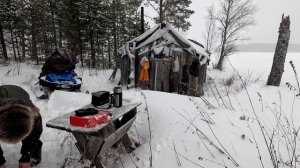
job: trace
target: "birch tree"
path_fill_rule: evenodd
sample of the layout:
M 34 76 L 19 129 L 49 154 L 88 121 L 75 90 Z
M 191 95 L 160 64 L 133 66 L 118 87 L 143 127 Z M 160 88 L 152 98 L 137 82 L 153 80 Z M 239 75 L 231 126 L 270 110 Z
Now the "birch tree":
M 251 26 L 255 24 L 254 14 L 256 13 L 257 9 L 252 0 L 219 0 L 218 7 L 216 12 L 211 14 L 211 16 L 216 22 L 217 29 L 220 34 L 220 48 L 219 46 L 220 56 L 218 62 L 215 68 L 221 70 L 223 69 L 223 62 L 225 57 L 230 55 L 234 53 L 236 48 L 236 43 L 239 41 L 248 39 L 241 35 L 244 30 Z
M 215 10 L 213 5 L 208 8 L 208 15 L 206 17 L 206 24 L 205 41 L 205 48 L 208 53 L 212 53 L 216 48 L 216 47 L 215 43 L 217 42 L 216 33 L 217 33 L 216 28 L 216 22 L 213 16 Z

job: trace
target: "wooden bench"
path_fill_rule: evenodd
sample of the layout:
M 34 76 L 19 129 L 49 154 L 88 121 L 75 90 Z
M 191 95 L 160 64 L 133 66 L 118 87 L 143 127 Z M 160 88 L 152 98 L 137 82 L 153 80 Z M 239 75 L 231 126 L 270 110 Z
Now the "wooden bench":
M 124 102 L 123 106 L 119 108 L 114 107 L 108 110 L 112 111 L 113 115 L 110 121 L 96 126 L 97 127 L 89 128 L 77 127 L 70 125 L 69 119 L 71 115 L 74 115 L 74 112 L 71 112 L 53 119 L 47 122 L 46 125 L 48 127 L 65 131 L 72 133 L 76 140 L 76 145 L 79 151 L 84 158 L 88 159 L 98 168 L 105 168 L 105 167 L 101 160 L 101 155 L 109 148 L 118 141 L 125 135 L 127 136 L 128 131 L 132 125 L 136 118 L 137 108 L 141 103 Z

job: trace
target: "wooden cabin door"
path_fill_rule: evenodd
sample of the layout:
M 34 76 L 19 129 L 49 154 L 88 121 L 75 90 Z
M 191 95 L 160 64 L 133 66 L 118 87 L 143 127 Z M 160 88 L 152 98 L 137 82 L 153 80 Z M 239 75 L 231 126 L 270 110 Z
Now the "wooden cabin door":
M 151 59 L 150 62 L 150 88 L 151 90 L 169 92 L 170 90 L 170 81 L 171 63 L 171 59 L 163 58 L 165 59 Z

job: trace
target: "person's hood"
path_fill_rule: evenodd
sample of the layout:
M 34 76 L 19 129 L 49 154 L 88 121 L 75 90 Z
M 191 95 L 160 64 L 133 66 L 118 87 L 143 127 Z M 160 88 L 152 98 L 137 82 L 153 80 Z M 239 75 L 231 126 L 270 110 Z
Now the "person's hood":
M 1 141 L 14 144 L 19 142 L 28 136 L 31 132 L 33 128 L 34 122 L 35 117 L 39 110 L 36 108 L 29 107 L 21 104 L 8 103 L 0 106 L 0 141 Z

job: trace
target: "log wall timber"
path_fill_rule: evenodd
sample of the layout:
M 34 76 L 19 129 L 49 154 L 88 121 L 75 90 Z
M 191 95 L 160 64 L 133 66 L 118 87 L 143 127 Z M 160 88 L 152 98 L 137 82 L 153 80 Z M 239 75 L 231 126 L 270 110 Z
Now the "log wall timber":
M 122 61 L 120 65 L 121 73 L 121 78 L 120 83 L 123 85 L 128 85 L 129 83 L 130 67 L 130 58 L 129 60 L 128 56 L 124 56 L 120 59 L 122 59 Z

